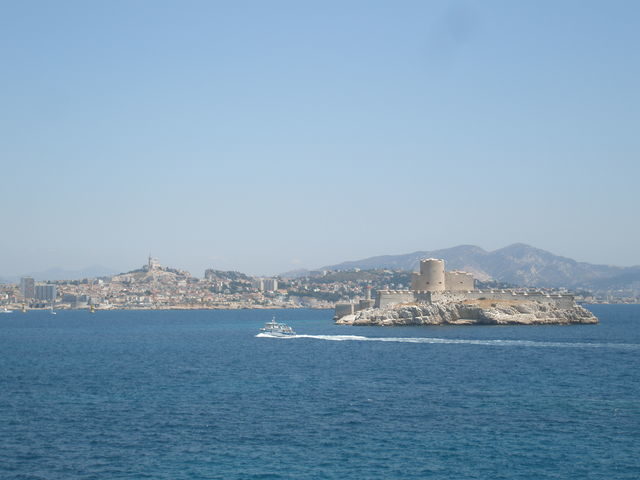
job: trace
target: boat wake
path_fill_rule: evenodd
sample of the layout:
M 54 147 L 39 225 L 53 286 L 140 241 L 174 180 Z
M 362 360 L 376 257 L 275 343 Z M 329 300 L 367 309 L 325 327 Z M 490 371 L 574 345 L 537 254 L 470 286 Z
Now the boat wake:
M 262 332 L 255 335 L 256 338 L 275 338 L 284 339 L 299 338 L 303 336 L 297 335 L 282 335 L 274 334 L 266 332 Z
M 549 342 L 524 340 L 474 339 L 456 339 L 424 337 L 370 337 L 351 335 L 293 335 L 285 337 L 278 337 L 265 333 L 259 333 L 255 337 L 265 337 L 287 339 L 299 339 L 303 338 L 330 341 L 355 341 L 378 342 L 412 343 L 417 344 L 453 344 L 474 345 L 504 347 L 533 347 L 572 348 L 609 348 L 631 350 L 640 350 L 640 344 L 571 342 Z

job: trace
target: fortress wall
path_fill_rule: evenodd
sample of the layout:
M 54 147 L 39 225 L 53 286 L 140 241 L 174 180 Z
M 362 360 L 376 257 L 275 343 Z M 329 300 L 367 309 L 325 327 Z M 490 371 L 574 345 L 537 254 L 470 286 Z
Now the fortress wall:
M 432 302 L 432 294 L 435 292 L 417 291 L 416 291 L 412 293 L 414 293 L 415 301 L 418 303 L 422 303 L 431 304 Z
M 375 303 L 375 308 L 383 308 L 387 306 L 402 303 L 414 303 L 415 299 L 414 292 L 409 290 L 401 290 L 397 291 L 387 290 L 379 290 L 377 296 Z
M 356 306 L 352 303 L 337 303 L 335 306 L 335 318 L 338 319 L 351 314 L 355 313 L 354 306 Z
M 375 301 L 371 299 L 361 299 L 358 304 L 357 306 L 357 310 L 362 310 L 374 307 Z
M 573 305 L 573 297 L 571 296 L 548 295 L 542 292 L 520 293 L 507 290 L 505 291 L 479 291 L 468 294 L 468 298 L 482 299 L 481 298 L 500 300 L 504 300 L 537 301 L 542 303 L 546 303 L 559 305 L 559 303 Z
M 524 301 L 536 301 L 542 303 L 553 304 L 561 308 L 571 308 L 574 304 L 574 297 L 570 295 L 550 295 L 540 292 L 534 292 L 526 294 L 513 292 L 509 290 L 501 291 L 495 291 L 439 292 L 416 292 L 416 301 L 423 303 L 450 303 L 463 302 L 467 300 L 478 300 L 483 299 L 501 301 L 511 301 L 515 300 Z
M 466 272 L 456 271 L 449 272 L 445 272 L 445 285 L 447 291 L 465 291 L 474 290 L 474 279 L 472 274 Z
M 465 292 L 451 292 L 447 291 L 445 292 L 429 292 L 428 299 L 428 303 L 451 303 L 462 302 L 470 298 L 469 296 L 473 294 L 473 292 L 469 293 Z M 420 295 L 422 296 L 422 291 Z
M 550 304 L 563 309 L 575 307 L 574 297 L 570 295 L 549 295 L 542 292 L 521 293 L 508 290 L 480 291 L 443 291 L 435 292 L 431 291 L 391 290 L 378 290 L 373 308 L 380 308 L 403 303 L 420 303 L 424 304 L 441 303 L 460 303 L 470 300 L 493 300 L 497 302 L 504 301 L 534 301 L 545 304 Z M 369 300 L 360 300 L 359 304 L 349 303 L 337 303 L 335 307 L 335 319 L 353 314 L 360 310 L 370 308 L 373 301 Z
M 561 308 L 570 308 L 574 306 L 575 305 L 575 301 L 574 296 L 570 295 L 564 295 L 562 296 L 552 297 L 555 301 L 556 305 Z
M 504 293 L 479 292 L 479 299 L 483 296 L 488 299 L 507 300 L 536 301 L 542 303 L 553 304 L 561 308 L 569 308 L 574 306 L 574 297 L 570 295 L 550 295 L 540 292 L 534 292 L 525 294 L 521 293 L 506 292 Z

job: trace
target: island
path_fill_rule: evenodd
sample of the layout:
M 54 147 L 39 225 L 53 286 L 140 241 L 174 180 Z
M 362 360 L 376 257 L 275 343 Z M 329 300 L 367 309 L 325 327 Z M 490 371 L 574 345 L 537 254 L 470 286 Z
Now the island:
M 337 324 L 363 326 L 436 325 L 540 325 L 596 324 L 599 320 L 589 310 L 577 304 L 571 295 L 553 295 L 538 291 L 494 290 L 483 291 L 474 289 L 474 280 L 471 274 L 459 271 L 445 272 L 444 261 L 440 259 L 423 259 L 420 263 L 420 273 L 413 273 L 411 290 L 379 290 L 375 301 L 368 298 L 356 304 L 337 304 L 334 320 Z

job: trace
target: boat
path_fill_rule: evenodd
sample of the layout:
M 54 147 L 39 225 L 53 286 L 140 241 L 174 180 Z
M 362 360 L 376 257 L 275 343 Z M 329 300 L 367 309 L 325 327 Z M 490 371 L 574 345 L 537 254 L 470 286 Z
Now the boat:
M 1 311 L 0 309 L 0 313 L 13 313 L 13 311 L 8 309 L 5 306 Z
M 260 332 L 271 336 L 284 337 L 293 336 L 297 333 L 289 326 L 283 323 L 277 323 L 274 316 L 271 321 L 266 323 L 264 327 L 260 329 Z

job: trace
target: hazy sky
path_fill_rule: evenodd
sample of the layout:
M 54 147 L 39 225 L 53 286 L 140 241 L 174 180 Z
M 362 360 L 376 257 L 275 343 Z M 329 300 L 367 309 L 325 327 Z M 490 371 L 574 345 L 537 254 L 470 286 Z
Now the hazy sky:
M 187 269 L 199 277 L 207 267 L 268 274 L 371 256 L 475 244 L 491 250 L 519 241 L 583 261 L 624 265 L 640 264 L 640 164 L 640 2 L 634 1 L 300 1 L 7 1 L 0 2 L 0 277 L 54 267 L 78 268 L 97 264 L 124 271 L 140 266 L 150 252 L 164 264 Z

